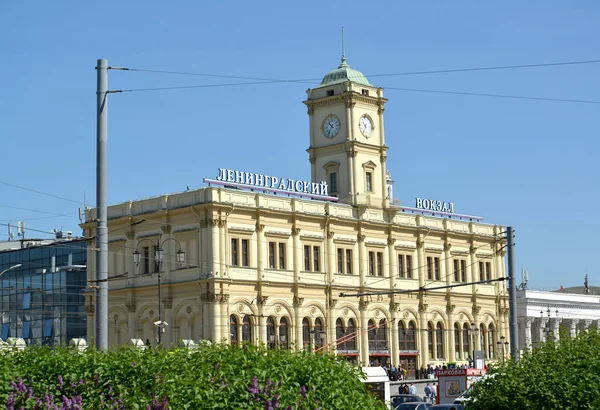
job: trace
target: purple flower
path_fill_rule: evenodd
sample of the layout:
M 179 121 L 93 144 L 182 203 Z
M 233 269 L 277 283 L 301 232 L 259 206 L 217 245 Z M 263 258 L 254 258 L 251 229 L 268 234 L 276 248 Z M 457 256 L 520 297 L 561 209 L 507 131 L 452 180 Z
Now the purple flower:
M 61 387 L 65 384 L 64 383 L 62 375 L 58 375 L 57 380 L 59 386 Z
M 259 394 L 259 388 L 258 381 L 256 376 L 253 376 L 250 386 L 248 390 L 251 394 L 255 395 Z
M 307 397 L 307 391 L 305 386 L 304 385 L 300 387 L 300 395 L 305 398 Z
M 219 367 L 219 366 L 218 362 L 215 362 L 214 364 L 214 368 L 216 371 Z

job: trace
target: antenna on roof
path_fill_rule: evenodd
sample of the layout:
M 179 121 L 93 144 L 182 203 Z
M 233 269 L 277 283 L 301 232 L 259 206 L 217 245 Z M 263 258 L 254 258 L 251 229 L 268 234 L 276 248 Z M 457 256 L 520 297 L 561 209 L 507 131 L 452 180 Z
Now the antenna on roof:
M 588 275 L 586 272 L 584 283 L 584 291 L 585 293 L 589 293 L 590 291 L 588 279 Z

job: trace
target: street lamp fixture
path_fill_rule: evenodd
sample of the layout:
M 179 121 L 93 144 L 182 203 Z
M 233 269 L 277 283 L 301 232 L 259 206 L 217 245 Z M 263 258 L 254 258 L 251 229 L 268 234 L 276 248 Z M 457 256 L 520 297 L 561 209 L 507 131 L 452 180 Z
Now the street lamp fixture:
M 155 262 L 159 267 L 157 274 L 158 300 L 158 321 L 153 322 L 158 330 L 158 344 L 161 345 L 162 341 L 162 334 L 168 324 L 167 322 L 162 320 L 161 281 L 160 266 L 162 266 L 164 259 L 164 255 L 163 246 L 167 241 L 172 240 L 178 244 L 179 248 L 176 253 L 177 261 L 181 267 L 185 261 L 185 252 L 182 248 L 180 243 L 175 238 L 170 237 L 161 242 L 160 236 L 156 243 L 151 239 L 145 238 L 139 241 L 133 254 L 135 266 L 139 266 L 141 262 L 141 253 L 139 250 L 139 245 L 145 241 L 150 241 L 155 247 Z
M 508 349 L 509 342 L 505 340 L 505 336 L 501 336 L 499 341 L 497 341 L 498 350 L 502 349 L 502 358 L 503 364 L 505 363 L 506 353 L 506 352 Z
M 6 272 L 7 272 L 14 269 L 18 268 L 22 266 L 22 264 L 16 264 L 0 272 L 0 276 Z

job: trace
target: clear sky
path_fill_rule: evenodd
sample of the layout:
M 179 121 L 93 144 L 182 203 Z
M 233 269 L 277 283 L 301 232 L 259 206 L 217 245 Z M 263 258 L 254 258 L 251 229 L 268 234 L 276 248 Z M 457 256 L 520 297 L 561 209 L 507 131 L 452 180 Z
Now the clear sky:
M 96 59 L 105 57 L 112 66 L 288 80 L 315 79 L 303 84 L 298 82 L 121 93 L 109 96 L 109 204 L 204 186 L 201 179 L 216 177 L 218 167 L 310 180 L 308 117 L 303 103 L 305 91 L 340 63 L 340 29 L 344 25 L 347 63 L 364 73 L 373 84 L 384 87 L 388 102 L 385 113 L 388 168 L 396 180 L 394 195 L 410 206 L 416 196 L 453 201 L 457 212 L 484 216 L 486 222 L 516 227 L 516 266 L 528 268 L 530 286 L 543 289 L 582 285 L 586 271 L 592 285 L 600 285 L 596 258 L 600 243 L 598 172 L 600 104 L 528 100 L 393 90 L 398 88 L 600 101 L 599 64 L 587 64 L 471 72 L 382 76 L 377 75 L 436 70 L 577 61 L 600 60 L 600 3 L 594 0 L 571 2 L 549 0 L 488 2 L 470 1 L 329 1 L 149 1 L 112 0 L 100 1 L 0 1 L 0 127 L 4 164 L 0 180 L 0 224 L 25 220 L 28 228 L 48 232 L 57 227 L 79 234 L 76 201 L 95 202 Z M 109 89 L 133 89 L 247 82 L 239 79 L 162 74 L 134 71 L 109 71 Z M 67 198 L 72 202 L 17 188 L 6 183 Z M 7 227 L 0 225 L 0 239 L 7 240 Z M 50 235 L 30 230 L 28 237 Z

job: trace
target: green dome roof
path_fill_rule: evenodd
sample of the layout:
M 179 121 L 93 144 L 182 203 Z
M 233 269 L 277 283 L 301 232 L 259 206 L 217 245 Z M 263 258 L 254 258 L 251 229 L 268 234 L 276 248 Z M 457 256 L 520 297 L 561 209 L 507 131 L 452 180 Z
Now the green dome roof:
M 319 86 L 320 87 L 341 83 L 349 81 L 359 84 L 369 86 L 373 86 L 368 80 L 360 71 L 352 69 L 347 63 L 345 57 L 343 56 L 340 64 L 337 69 L 331 71 L 325 75 Z

